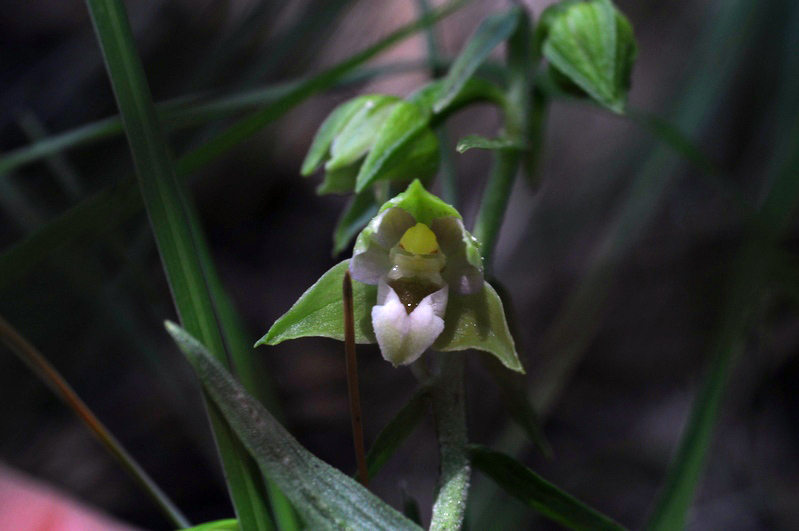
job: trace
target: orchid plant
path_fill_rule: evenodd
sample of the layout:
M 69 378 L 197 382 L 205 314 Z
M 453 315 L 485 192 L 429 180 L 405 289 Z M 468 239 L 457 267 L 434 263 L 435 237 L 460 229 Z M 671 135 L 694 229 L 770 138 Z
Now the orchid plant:
M 166 327 L 197 373 L 207 393 L 210 417 L 238 519 L 199 526 L 203 529 L 296 529 L 301 528 L 418 529 L 421 521 L 402 514 L 371 493 L 365 485 L 422 418 L 427 400 L 432 404 L 440 450 L 440 475 L 429 528 L 456 529 L 463 525 L 473 465 L 540 514 L 572 528 L 618 529 L 622 526 L 562 491 L 507 455 L 468 443 L 464 392 L 464 351 L 480 351 L 482 360 L 500 368 L 491 372 L 503 393 L 511 395 L 511 413 L 538 447 L 548 451 L 524 389 L 523 365 L 508 323 L 511 309 L 491 275 L 493 252 L 514 181 L 523 170 L 532 186 L 538 186 L 537 165 L 549 104 L 556 99 L 581 99 L 614 113 L 624 112 L 636 50 L 631 24 L 610 0 L 563 0 L 547 8 L 534 26 L 529 13 L 519 6 L 486 18 L 440 79 L 431 81 L 406 98 L 381 94 L 361 95 L 337 107 L 321 125 L 299 173 L 306 176 L 325 171 L 319 194 L 352 194 L 332 237 L 335 254 L 354 244 L 352 254 L 321 276 L 270 328 L 256 346 L 313 336 L 345 340 L 349 351 L 356 344 L 377 343 L 383 358 L 399 370 L 414 369 L 420 381 L 408 404 L 382 432 L 366 457 L 361 484 L 312 455 L 287 432 L 255 395 L 258 376 L 246 365 L 253 352 L 235 348 L 237 323 L 221 288 L 179 172 L 187 173 L 200 160 L 228 150 L 243 131 L 255 131 L 275 116 L 259 112 L 223 133 L 198 155 L 185 157 L 175 170 L 163 141 L 141 64 L 135 55 L 132 36 L 121 0 L 88 0 L 135 161 L 142 194 L 185 329 L 171 322 Z M 452 171 L 441 170 L 444 200 L 431 193 L 447 143 L 441 141 L 448 118 L 473 103 L 496 105 L 503 119 L 495 138 L 470 135 L 459 140 L 457 150 L 484 149 L 493 152 L 494 162 L 474 225 L 469 231 L 454 205 L 457 179 Z M 284 100 L 286 108 L 338 79 L 370 57 L 461 6 L 458 1 L 302 86 Z M 138 467 L 130 466 L 139 481 L 153 496 L 176 527 L 186 527 L 188 521 Z M 489 54 L 504 42 L 507 58 L 505 64 L 490 63 Z M 106 433 L 101 436 L 114 449 L 116 444 Z M 125 451 L 114 455 L 128 463 Z

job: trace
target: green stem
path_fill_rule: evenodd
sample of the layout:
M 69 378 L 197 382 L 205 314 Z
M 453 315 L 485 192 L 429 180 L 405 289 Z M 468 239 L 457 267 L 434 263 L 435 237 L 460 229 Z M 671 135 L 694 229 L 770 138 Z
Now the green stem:
M 471 467 L 467 444 L 464 379 L 464 358 L 462 353 L 441 353 L 442 360 L 440 373 L 434 383 L 432 394 L 432 402 L 436 425 L 436 430 L 440 448 L 440 474 L 438 492 L 433 508 L 430 530 L 454 530 L 460 528 L 464 517 L 470 479 Z
M 510 141 L 526 146 L 528 141 L 530 116 L 529 99 L 531 92 L 531 67 L 530 24 L 528 15 L 520 19 L 518 27 L 508 42 L 508 90 L 504 110 L 505 134 Z M 474 235 L 482 244 L 483 256 L 487 267 L 490 266 L 491 260 L 516 175 L 522 158 L 520 149 L 496 150 L 493 168 L 474 228 Z

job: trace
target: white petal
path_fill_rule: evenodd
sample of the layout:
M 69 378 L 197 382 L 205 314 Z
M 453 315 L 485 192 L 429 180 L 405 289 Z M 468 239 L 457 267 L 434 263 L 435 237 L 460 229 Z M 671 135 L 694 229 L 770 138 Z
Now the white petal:
M 396 366 L 410 364 L 421 356 L 432 344 L 445 328 L 443 318 L 448 296 L 448 286 L 425 297 L 409 315 L 395 291 L 389 287 L 383 305 L 377 305 L 372 308 L 372 322 L 379 347 L 384 358 Z M 382 287 L 386 282 L 380 282 Z
M 388 250 L 399 242 L 405 232 L 416 224 L 416 222 L 412 215 L 402 208 L 396 207 L 392 207 L 381 213 L 378 217 L 375 230 L 372 235 L 372 240 Z

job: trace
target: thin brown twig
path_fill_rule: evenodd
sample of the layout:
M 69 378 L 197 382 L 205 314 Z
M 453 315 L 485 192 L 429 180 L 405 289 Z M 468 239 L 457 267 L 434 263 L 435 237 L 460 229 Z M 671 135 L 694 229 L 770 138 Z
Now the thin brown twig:
M 368 472 L 366 463 L 359 390 L 354 323 L 354 316 L 352 283 L 350 274 L 348 270 L 344 273 L 343 288 L 344 324 L 346 362 L 348 390 L 351 414 L 353 435 L 358 471 L 358 479 L 361 484 L 368 487 Z
M 189 521 L 100 421 L 47 359 L 12 326 L 0 315 L 0 340 L 37 374 L 66 405 L 73 410 L 80 419 L 106 449 L 131 475 L 152 498 L 172 524 L 181 528 L 190 526 Z

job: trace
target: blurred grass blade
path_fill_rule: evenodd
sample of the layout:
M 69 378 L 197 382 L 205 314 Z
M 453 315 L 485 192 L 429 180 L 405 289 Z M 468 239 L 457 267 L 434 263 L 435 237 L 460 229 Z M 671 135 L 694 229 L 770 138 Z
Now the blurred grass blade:
M 416 428 L 423 417 L 429 405 L 430 391 L 429 387 L 422 385 L 400 411 L 380 432 L 371 447 L 366 458 L 369 478 L 374 478 L 385 463 Z
M 178 168 L 180 172 L 190 174 L 210 163 L 242 141 L 250 137 L 263 127 L 311 95 L 331 87 L 342 77 L 352 72 L 355 68 L 424 28 L 453 13 L 466 4 L 469 0 L 456 0 L 433 12 L 430 17 L 423 17 L 393 32 L 382 40 L 308 80 L 299 83 L 295 90 L 276 101 L 273 105 L 255 113 L 231 126 L 206 144 L 180 161 Z
M 476 445 L 470 445 L 470 454 L 474 467 L 489 476 L 503 489 L 544 516 L 570 529 L 579 530 L 624 530 L 623 526 L 588 506 L 544 479 L 514 459 L 504 454 Z
M 219 407 L 227 420 L 259 464 L 263 473 L 275 481 L 301 513 L 306 524 L 311 528 L 350 527 L 356 529 L 419 529 L 416 525 L 375 496 L 357 482 L 317 458 L 300 445 L 213 357 L 199 342 L 174 323 L 166 322 L 166 328 L 195 370 L 204 387 Z
M 154 501 L 173 525 L 182 528 L 190 525 L 187 519 L 135 460 L 80 398 L 71 387 L 42 354 L 0 316 L 0 340 L 26 364 L 31 368 L 34 372 L 80 419 L 105 448 L 127 471 Z
M 219 358 L 230 364 L 229 353 L 220 329 L 213 296 L 209 291 L 209 262 L 201 258 L 200 251 L 205 245 L 183 181 L 176 176 L 158 120 L 140 60 L 135 49 L 132 34 L 122 2 L 118 0 L 88 0 L 88 5 L 128 138 L 142 194 L 179 315 L 187 328 L 197 333 Z M 264 497 L 262 478 L 233 434 L 212 406 L 208 408 L 238 520 L 245 529 L 273 529 Z
M 506 408 L 513 419 L 524 431 L 529 439 L 546 459 L 554 459 L 554 453 L 542 430 L 537 413 L 528 395 L 525 376 L 508 370 L 493 356 L 481 354 L 480 359 L 483 365 L 489 372 L 500 391 Z
M 453 64 L 444 80 L 440 95 L 433 107 L 433 111 L 437 113 L 449 105 L 457 96 L 465 84 L 496 46 L 510 37 L 523 15 L 521 8 L 514 7 L 504 13 L 493 15 L 485 19 L 477 29 Z
M 210 100 L 197 102 L 199 95 L 182 97 L 177 99 L 158 103 L 156 107 L 161 122 L 168 131 L 179 130 L 226 118 L 235 113 L 269 105 L 292 92 L 307 80 L 300 79 L 244 91 Z M 55 134 L 11 151 L 0 156 L 0 176 L 4 176 L 15 169 L 66 150 L 88 145 L 120 135 L 124 130 L 119 116 L 111 116 L 61 133 Z M 417 62 L 400 62 L 374 67 L 364 67 L 353 71 L 337 80 L 334 86 L 338 87 L 364 82 L 376 77 L 404 73 L 424 68 L 425 64 Z
M 66 212 L 50 223 L 0 256 L 0 286 L 16 278 L 69 242 L 86 239 L 111 229 L 141 209 L 141 200 L 133 179 L 126 178 L 112 189 L 103 191 Z M 206 163 L 221 155 L 264 125 L 281 116 L 316 92 L 332 87 L 344 77 L 353 73 L 354 68 L 423 28 L 447 16 L 466 4 L 470 0 L 457 0 L 433 13 L 399 29 L 363 52 L 314 77 L 298 82 L 266 108 L 240 122 L 195 152 L 179 159 L 175 172 L 180 176 L 186 176 Z M 111 123 L 117 118 L 112 118 L 107 122 L 91 124 L 81 129 L 34 144 L 30 150 L 23 149 L 0 159 L 0 175 L 19 165 L 48 155 L 99 135 L 109 134 L 108 128 L 120 127 Z M 196 112 L 208 113 L 203 119 L 213 119 L 237 109 L 261 104 L 272 96 L 255 91 L 251 94 L 237 96 L 201 107 Z M 375 69 L 374 73 L 381 73 L 383 69 Z M 117 204 L 105 204 L 114 200 Z
M 0 255 L 0 288 L 7 286 L 32 270 L 38 264 L 48 257 L 57 256 L 68 246 L 112 230 L 118 222 L 128 218 L 140 210 L 142 205 L 141 197 L 135 182 L 132 178 L 126 178 L 119 183 L 104 190 L 85 200 L 36 231 Z
M 703 172 L 712 175 L 721 175 L 721 171 L 713 161 L 691 140 L 676 127 L 670 123 L 653 114 L 627 107 L 626 118 L 649 131 L 657 138 L 669 146 L 676 152 Z

